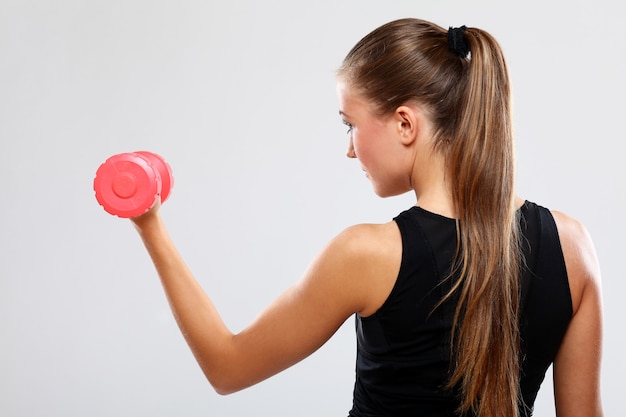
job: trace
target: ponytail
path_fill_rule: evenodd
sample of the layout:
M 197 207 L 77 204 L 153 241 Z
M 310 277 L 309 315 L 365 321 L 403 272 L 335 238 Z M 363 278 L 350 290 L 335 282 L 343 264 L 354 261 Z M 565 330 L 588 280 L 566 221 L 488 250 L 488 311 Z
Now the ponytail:
M 453 296 L 459 298 L 452 333 L 452 371 L 448 387 L 461 389 L 460 413 L 472 412 L 480 417 L 516 417 L 520 398 L 519 272 L 520 262 L 516 213 L 514 205 L 514 156 L 510 108 L 510 88 L 506 64 L 497 42 L 487 32 L 474 28 L 463 28 L 452 33 L 432 23 L 415 19 L 402 19 L 383 25 L 362 39 L 347 55 L 338 73 L 369 100 L 379 114 L 390 114 L 401 105 L 414 101 L 429 108 L 435 132 L 436 148 L 446 155 L 446 175 L 451 179 L 453 200 L 457 214 L 458 248 L 451 274 L 458 277 L 452 290 L 442 301 Z M 467 51 L 457 43 L 464 39 Z
M 510 89 L 506 65 L 500 49 L 495 40 L 487 33 L 470 27 L 464 35 L 470 51 L 466 92 L 463 98 L 457 133 L 448 150 L 448 174 L 455 179 L 452 192 L 458 215 L 459 244 L 455 268 L 461 278 L 452 291 L 459 291 L 459 301 L 455 317 L 455 331 L 453 335 L 453 350 L 457 355 L 449 386 L 460 384 L 462 394 L 461 411 L 471 410 L 480 416 L 492 416 L 515 417 L 520 400 L 519 387 L 520 364 L 519 305 L 519 274 L 520 266 L 517 222 L 514 204 L 514 154 L 510 110 Z

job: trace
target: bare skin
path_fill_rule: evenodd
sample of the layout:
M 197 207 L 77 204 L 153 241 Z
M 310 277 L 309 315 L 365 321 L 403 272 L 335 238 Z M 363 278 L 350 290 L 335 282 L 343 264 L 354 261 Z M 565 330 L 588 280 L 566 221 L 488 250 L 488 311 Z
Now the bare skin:
M 592 240 L 582 224 L 562 213 L 553 211 L 560 238 L 566 264 L 572 299 L 574 314 L 556 358 L 553 367 L 556 412 L 558 417 L 591 416 L 603 416 L 600 392 L 600 375 L 602 344 L 602 304 L 600 270 Z
M 305 358 L 325 343 L 351 315 L 369 316 L 377 311 L 389 296 L 399 271 L 402 251 L 400 234 L 395 222 L 377 225 L 363 224 L 350 227 L 329 242 L 298 281 L 270 305 L 243 331 L 234 335 L 225 325 L 210 299 L 200 286 L 176 249 L 166 229 L 157 206 L 149 212 L 132 220 L 153 261 L 178 324 L 204 374 L 218 393 L 227 394 L 243 389 L 266 379 Z M 338 85 L 340 113 L 351 129 L 347 157 L 358 159 L 377 193 L 382 196 L 393 196 L 413 189 L 420 207 L 448 217 L 456 217 L 444 177 L 442 156 L 432 150 L 432 138 L 428 113 L 416 105 L 401 105 L 393 115 L 381 119 L 374 116 L 365 102 L 340 81 Z M 602 416 L 599 387 L 602 317 L 599 269 L 593 245 L 582 225 L 563 214 L 555 212 L 568 272 L 574 308 L 574 315 L 554 365 L 555 397 L 558 417 Z M 307 318 L 307 326 L 301 326 L 302 316 Z

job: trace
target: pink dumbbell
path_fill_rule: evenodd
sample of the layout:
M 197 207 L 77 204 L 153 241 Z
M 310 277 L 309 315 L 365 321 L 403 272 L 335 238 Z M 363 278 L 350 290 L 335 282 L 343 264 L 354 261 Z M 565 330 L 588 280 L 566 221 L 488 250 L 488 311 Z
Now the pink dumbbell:
M 169 196 L 173 187 L 173 179 L 171 167 L 162 157 L 154 153 L 145 151 L 139 151 L 130 153 L 123 153 L 111 156 L 97 170 L 93 185 L 97 201 L 108 213 L 123 218 L 136 217 L 150 210 L 160 196 L 161 202 L 165 202 Z

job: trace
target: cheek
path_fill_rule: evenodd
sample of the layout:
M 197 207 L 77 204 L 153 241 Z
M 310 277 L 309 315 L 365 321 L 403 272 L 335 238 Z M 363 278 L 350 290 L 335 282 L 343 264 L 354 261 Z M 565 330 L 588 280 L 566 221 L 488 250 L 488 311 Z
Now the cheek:
M 352 142 L 357 158 L 365 165 L 372 162 L 372 158 L 376 156 L 377 152 L 377 138 L 375 133 L 368 130 L 362 130 L 361 131 L 355 130 L 353 133 Z
M 356 134 L 353 138 L 353 146 L 356 156 L 362 164 L 366 165 L 370 160 L 370 156 L 372 152 L 370 143 L 369 144 Z

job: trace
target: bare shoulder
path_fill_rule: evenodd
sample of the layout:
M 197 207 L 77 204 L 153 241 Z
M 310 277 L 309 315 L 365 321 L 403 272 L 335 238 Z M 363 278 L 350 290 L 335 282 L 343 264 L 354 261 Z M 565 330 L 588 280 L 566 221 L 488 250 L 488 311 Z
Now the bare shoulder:
M 588 231 L 582 223 L 576 219 L 560 211 L 552 211 L 557 227 L 565 260 L 572 293 L 572 300 L 574 304 L 574 311 L 576 311 L 584 291 L 589 288 L 594 288 L 599 289 L 600 285 L 600 268 L 594 245 L 591 237 Z
M 390 251 L 393 251 L 398 244 L 401 249 L 401 242 L 399 230 L 395 222 L 390 222 L 382 224 L 360 224 L 352 226 L 342 231 L 335 240 L 337 244 L 348 250 L 353 251 L 355 255 L 374 255 L 383 256 Z
M 326 256 L 339 256 L 344 272 L 343 277 L 352 282 L 351 287 L 359 289 L 363 303 L 358 312 L 363 316 L 371 315 L 384 303 L 394 286 L 400 267 L 402 255 L 402 243 L 400 233 L 396 223 L 392 221 L 384 224 L 361 224 L 350 227 L 341 232 L 329 245 L 326 251 Z
M 586 228 L 577 220 L 561 212 L 553 211 L 565 260 L 572 297 L 574 313 L 558 352 L 553 366 L 555 404 L 558 415 L 563 417 L 576 416 L 602 417 L 603 413 L 600 389 L 600 377 L 602 350 L 603 328 L 602 298 L 600 278 L 600 268 L 592 240 Z

